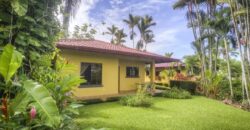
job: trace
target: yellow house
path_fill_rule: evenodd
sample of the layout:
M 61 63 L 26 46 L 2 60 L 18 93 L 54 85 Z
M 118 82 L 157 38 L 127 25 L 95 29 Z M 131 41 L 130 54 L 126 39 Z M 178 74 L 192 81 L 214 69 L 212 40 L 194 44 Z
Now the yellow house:
M 83 77 L 87 82 L 82 84 L 74 90 L 74 94 L 80 99 L 88 99 L 101 97 L 106 96 L 114 96 L 125 93 L 135 91 L 137 83 L 145 83 L 146 66 L 150 66 L 150 82 L 154 82 L 155 78 L 155 63 L 170 62 L 176 61 L 176 59 L 169 58 L 159 55 L 126 47 L 122 45 L 114 45 L 110 43 L 105 42 L 96 40 L 84 40 L 68 39 L 66 40 L 61 40 L 57 43 L 57 47 L 61 50 L 61 55 L 71 64 L 75 64 L 77 67 L 75 73 Z

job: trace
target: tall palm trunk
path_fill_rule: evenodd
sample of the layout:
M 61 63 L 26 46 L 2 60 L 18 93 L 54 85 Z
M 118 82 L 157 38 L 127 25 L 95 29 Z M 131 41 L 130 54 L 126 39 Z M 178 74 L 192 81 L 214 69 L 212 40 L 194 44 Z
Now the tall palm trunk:
M 134 41 L 135 43 L 134 38 L 134 27 L 132 27 L 132 35 L 133 45 L 133 49 L 134 47 Z
M 230 61 L 228 49 L 227 41 L 225 37 L 224 38 L 224 45 L 226 53 L 227 68 L 228 72 L 228 76 L 230 91 L 230 97 L 232 100 L 234 95 L 233 94 L 232 79 L 231 72 Z
M 231 15 L 232 18 L 235 31 L 237 43 L 239 47 L 240 56 L 241 62 L 242 75 L 242 79 L 243 87 L 245 88 L 247 100 L 250 106 L 250 101 L 248 87 L 247 85 L 246 74 L 245 64 L 244 57 L 242 50 L 242 49 L 239 37 L 238 27 L 236 23 L 236 20 L 234 15 L 233 6 L 232 8 L 233 4 L 232 0 L 229 0 L 230 5 Z
M 200 38 L 199 41 L 198 41 L 200 45 L 201 53 L 201 59 L 202 67 L 201 65 L 202 69 L 202 78 L 203 88 L 205 84 L 206 87 L 207 83 L 205 73 L 206 69 L 205 54 L 204 44 L 201 40 Z M 197 0 L 195 0 L 195 4 L 197 19 L 198 26 L 198 30 L 199 36 L 202 36 L 201 26 L 201 22 L 200 9 L 198 3 L 197 5 Z
M 217 73 L 217 64 L 218 58 L 219 48 L 218 39 L 217 37 L 215 44 L 216 42 L 216 46 L 215 57 L 214 68 L 214 72 Z
M 209 43 L 209 69 L 212 73 L 213 71 L 213 62 L 212 64 L 213 59 L 212 54 L 213 54 L 212 45 L 212 39 L 210 36 L 209 40 L 210 38 Z

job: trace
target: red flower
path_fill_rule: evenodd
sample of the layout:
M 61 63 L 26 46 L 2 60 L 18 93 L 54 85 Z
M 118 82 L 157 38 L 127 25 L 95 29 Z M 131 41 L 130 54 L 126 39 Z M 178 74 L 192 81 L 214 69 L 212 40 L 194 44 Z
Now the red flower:
M 7 102 L 7 98 L 5 97 L 6 98 L 2 98 L 1 101 L 2 103 L 1 110 L 3 114 L 5 119 L 7 120 L 8 118 L 8 109 Z
M 32 106 L 32 107 L 29 114 L 30 114 L 30 118 L 31 120 L 35 118 L 36 116 L 36 110 L 34 106 Z

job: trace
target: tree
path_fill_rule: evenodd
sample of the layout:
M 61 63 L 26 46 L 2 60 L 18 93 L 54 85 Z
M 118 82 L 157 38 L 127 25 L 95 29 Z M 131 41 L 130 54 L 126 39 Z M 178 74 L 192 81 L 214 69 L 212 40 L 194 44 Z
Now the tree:
M 18 51 L 22 53 L 25 57 L 22 66 L 24 73 L 29 74 L 34 60 L 38 58 L 44 54 L 53 53 L 56 48 L 54 43 L 58 38 L 60 30 L 60 24 L 55 13 L 59 11 L 59 7 L 62 3 L 62 0 L 45 1 L 41 1 L 37 0 L 33 1 L 23 0 L 11 0 L 13 1 L 0 0 L 0 6 L 1 10 L 0 21 L 1 30 L 0 35 L 0 41 L 1 47 L 9 43 L 15 46 Z
M 80 28 L 77 24 L 75 27 L 73 34 L 73 38 L 78 39 L 84 39 L 93 40 L 97 31 L 93 28 L 91 24 L 85 24 L 87 23 L 83 24 Z
M 145 36 L 145 46 L 144 50 L 146 50 L 148 44 L 151 43 L 155 42 L 156 41 L 152 38 L 154 38 L 154 34 L 152 33 L 147 33 Z
M 172 57 L 174 53 L 172 52 L 166 52 L 165 55 L 165 57 L 170 58 Z
M 108 34 L 111 35 L 111 43 L 114 44 L 115 43 L 114 38 L 116 33 L 118 29 L 115 25 L 111 25 L 113 26 L 107 28 L 108 30 L 109 31 L 104 34 Z
M 75 15 L 80 4 L 81 0 L 63 0 L 64 6 L 62 13 L 63 11 L 63 29 L 65 34 L 64 34 L 66 38 L 69 37 L 68 29 L 70 20 L 71 17 Z
M 125 42 L 124 38 L 128 37 L 127 36 L 124 32 L 124 30 L 122 29 L 120 29 L 116 31 L 115 35 L 114 44 L 119 45 L 123 45 L 121 44 Z
M 196 52 L 199 56 L 199 60 L 201 65 L 201 81 L 202 85 L 205 89 L 211 84 L 213 84 L 214 78 L 218 74 L 217 72 L 219 68 L 220 56 L 224 56 L 223 62 L 225 59 L 227 71 L 227 76 L 230 88 L 230 94 L 232 99 L 233 95 L 233 80 L 231 72 L 232 67 L 231 62 L 231 50 L 236 48 L 235 52 L 236 51 L 240 54 L 241 68 L 242 87 L 243 99 L 247 99 L 249 105 L 250 103 L 249 89 L 250 77 L 250 41 L 249 37 L 250 31 L 250 19 L 249 10 L 250 4 L 249 0 L 187 0 L 178 0 L 173 6 L 174 9 L 178 9 L 187 8 L 188 27 L 191 27 L 193 32 L 194 38 L 195 39 L 192 44 Z M 221 49 L 223 53 L 219 53 Z
M 134 32 L 134 28 L 138 23 L 140 19 L 140 17 L 138 16 L 134 16 L 131 14 L 129 14 L 129 18 L 127 20 L 125 19 L 123 20 L 128 26 L 131 30 L 130 33 L 130 40 L 132 40 L 133 42 L 133 47 L 134 49 L 134 39 L 136 35 L 135 30 Z
M 137 44 L 140 44 L 136 46 L 139 47 L 143 47 L 144 45 L 146 51 L 146 44 L 149 43 L 153 42 L 154 41 L 153 38 L 154 36 L 152 30 L 150 30 L 151 25 L 152 26 L 155 26 L 156 24 L 157 23 L 153 22 L 153 20 L 152 16 L 149 16 L 147 15 L 143 17 L 142 16 L 137 26 L 140 33 L 140 39 Z M 142 48 L 137 48 L 140 49 Z

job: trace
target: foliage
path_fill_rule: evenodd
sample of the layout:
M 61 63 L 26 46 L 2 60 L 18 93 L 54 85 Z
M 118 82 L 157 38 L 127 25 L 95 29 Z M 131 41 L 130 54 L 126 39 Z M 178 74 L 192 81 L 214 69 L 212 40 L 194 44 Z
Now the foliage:
M 170 68 L 171 69 L 166 69 L 161 71 L 159 75 L 162 79 L 166 79 L 169 78 L 170 79 L 174 77 L 175 71 L 174 69 Z
M 243 101 L 245 98 L 250 105 L 250 93 L 249 89 L 250 75 L 250 54 L 249 32 L 250 26 L 249 26 L 250 11 L 249 9 L 250 5 L 248 0 L 221 0 L 217 1 L 191 0 L 177 0 L 173 5 L 173 9 L 178 9 L 187 8 L 187 16 L 188 25 L 192 30 L 194 38 L 192 44 L 195 51 L 195 55 L 199 58 L 193 62 L 194 58 L 189 57 L 186 62 L 188 63 L 188 68 L 192 71 L 193 67 L 193 63 L 199 63 L 197 69 L 199 69 L 201 80 L 201 86 L 205 91 L 206 95 L 216 97 L 222 85 L 219 85 L 221 80 L 227 79 L 229 83 L 228 87 L 230 88 L 230 98 L 234 98 L 234 86 L 231 84 L 235 81 L 240 80 L 242 81 L 241 87 L 242 89 Z M 238 69 L 234 68 L 235 63 L 232 59 L 238 59 L 240 65 Z M 227 74 L 220 77 L 220 73 Z M 221 61 L 227 64 L 220 64 Z
M 21 112 L 25 111 L 25 107 L 30 106 L 32 106 L 36 108 L 38 112 L 42 122 L 44 122 L 47 126 L 54 127 L 58 127 L 60 122 L 60 118 L 58 108 L 57 108 L 55 100 L 52 98 L 48 90 L 45 86 L 40 85 L 37 83 L 30 80 L 26 80 L 28 81 L 24 81 L 22 86 L 23 90 L 21 90 L 20 94 L 19 92 L 13 101 L 12 105 L 11 106 L 12 110 L 16 112 L 14 113 Z
M 209 81 L 208 80 L 209 84 L 205 87 L 205 91 L 204 89 L 206 95 L 209 96 L 211 96 L 215 98 L 218 94 L 219 92 L 220 87 L 219 89 L 219 87 L 223 85 L 221 84 L 223 79 L 224 79 L 225 76 L 221 73 L 219 73 L 215 75 L 213 74 L 209 71 L 206 72 L 206 77 L 208 77 Z
M 60 36 L 60 24 L 57 15 L 63 10 L 65 19 L 63 20 L 65 24 L 70 19 L 68 19 L 73 13 L 76 8 L 71 8 L 76 6 L 79 0 L 55 0 L 51 1 L 25 0 L 0 0 L 0 51 L 5 44 L 6 46 L 0 57 L 0 89 L 1 107 L 0 128 L 9 129 L 54 129 L 65 128 L 74 122 L 73 110 L 77 111 L 77 107 L 76 107 L 64 100 L 65 99 L 69 99 L 73 96 L 66 94 L 81 81 L 80 77 L 67 77 L 62 73 L 61 68 L 66 65 L 62 63 L 55 46 L 55 42 Z M 55 91 L 60 98 L 54 97 L 55 93 L 51 90 L 55 90 L 60 85 L 60 91 Z M 47 85 L 52 82 L 55 85 L 48 89 Z M 32 109 L 32 118 L 28 116 L 31 112 Z M 68 25 L 64 24 L 64 29 L 66 29 Z M 37 111 L 37 116 L 33 119 L 34 116 Z M 59 107 L 61 106 L 66 103 L 68 103 L 63 107 Z M 13 105 L 16 107 L 11 107 Z
M 165 52 L 165 57 L 170 58 L 172 57 L 174 53 L 172 52 L 167 52 L 166 54 Z
M 124 30 L 122 29 L 118 29 L 115 34 L 114 44 L 119 45 L 120 45 L 125 42 L 124 38 L 128 37 L 127 36 L 124 32 Z
M 182 89 L 179 89 L 175 87 L 169 90 L 163 91 L 165 92 L 161 95 L 164 97 L 168 98 L 181 99 L 188 99 L 192 98 L 191 94 L 189 92 Z
M 198 83 L 198 82 L 191 81 L 181 80 L 170 80 L 170 87 L 173 88 L 177 87 L 177 88 L 186 90 L 190 92 L 191 94 L 195 94 Z
M 4 50 L 0 57 L 0 73 L 3 77 L 6 83 L 8 83 L 11 79 L 17 70 L 21 65 L 23 57 L 22 53 L 21 55 L 18 51 L 16 51 L 12 45 L 9 44 L 4 47 Z
M 201 67 L 200 69 L 199 57 L 196 55 L 187 55 L 189 56 L 184 56 L 184 61 L 187 71 L 191 73 L 191 75 L 199 75 L 200 73 Z
M 121 98 L 120 102 L 122 105 L 136 107 L 150 107 L 152 104 L 151 98 L 146 92 L 146 87 L 142 88 L 144 87 L 139 87 L 137 91 L 136 95 L 132 96 L 126 96 Z
M 131 14 L 129 14 L 129 18 L 127 19 L 122 20 L 128 25 L 131 30 L 130 33 L 130 40 L 133 40 L 133 49 L 134 47 L 134 41 L 136 34 L 134 28 L 138 23 L 140 19 L 140 17 L 138 16 L 134 16 Z
M 232 101 L 237 102 L 242 102 L 243 98 L 242 91 L 241 81 L 237 79 L 238 80 L 233 80 L 232 85 L 233 83 L 234 98 L 233 96 Z M 230 94 L 229 84 L 227 80 L 223 80 L 220 87 L 219 86 L 219 91 L 217 96 L 216 98 L 220 100 L 223 100 L 229 98 Z
M 137 27 L 140 33 L 140 38 L 138 42 L 137 43 L 137 49 L 141 50 L 144 46 L 144 50 L 146 50 L 147 46 L 147 44 L 154 42 L 153 37 L 154 39 L 154 35 L 152 31 L 151 29 L 150 31 L 150 27 L 153 26 L 157 25 L 155 24 L 157 23 L 153 22 L 153 17 L 148 15 L 144 15 L 146 16 L 140 18 L 140 20 L 137 25 Z
M 107 27 L 107 29 L 108 31 L 103 34 L 107 34 L 112 36 L 110 37 L 112 37 L 110 42 L 113 44 L 115 44 L 114 38 L 116 33 L 118 29 L 115 25 L 110 26 L 112 27 Z
M 58 10 L 58 5 L 60 5 L 62 1 L 58 0 L 50 1 L 43 1 L 13 0 L 8 1 L 4 0 L 0 0 L 0 20 L 1 18 L 0 25 L 1 29 L 0 34 L 0 45 L 3 46 L 9 43 L 15 46 L 19 52 L 23 54 L 25 58 L 22 65 L 23 70 L 28 73 L 32 64 L 33 59 L 39 58 L 41 54 L 51 53 L 55 50 L 55 46 L 54 42 L 57 37 L 60 30 L 59 27 L 59 21 L 57 20 L 56 13 Z
M 73 38 L 78 39 L 84 39 L 91 40 L 95 39 L 95 34 L 98 32 L 94 29 L 96 28 L 93 28 L 91 24 L 86 24 L 87 23 L 83 24 L 83 25 L 79 27 L 78 25 L 75 26 L 73 34 Z
M 16 51 L 12 45 L 7 45 L 4 49 L 1 55 L 1 61 L 5 61 L 8 63 L 7 68 L 5 63 L 1 62 L 0 63 L 1 72 L 1 76 L 3 76 L 5 80 L 5 93 L 1 103 L 2 116 L 0 117 L 5 121 L 1 122 L 4 125 L 0 127 L 5 128 L 16 128 L 25 127 L 30 126 L 24 123 L 23 124 L 20 120 L 16 120 L 17 117 L 27 121 L 32 119 L 27 118 L 24 114 L 27 113 L 27 108 L 31 107 L 35 107 L 38 111 L 39 119 L 44 121 L 44 125 L 55 128 L 59 125 L 60 119 L 58 109 L 55 101 L 51 96 L 49 92 L 45 87 L 34 82 L 30 80 L 24 81 L 17 92 L 14 99 L 10 98 L 11 95 L 9 95 L 14 87 L 15 87 L 11 80 L 12 76 L 16 73 L 20 65 L 21 67 L 22 59 L 23 55 Z M 43 123 L 41 122 L 38 124 L 43 125 Z

